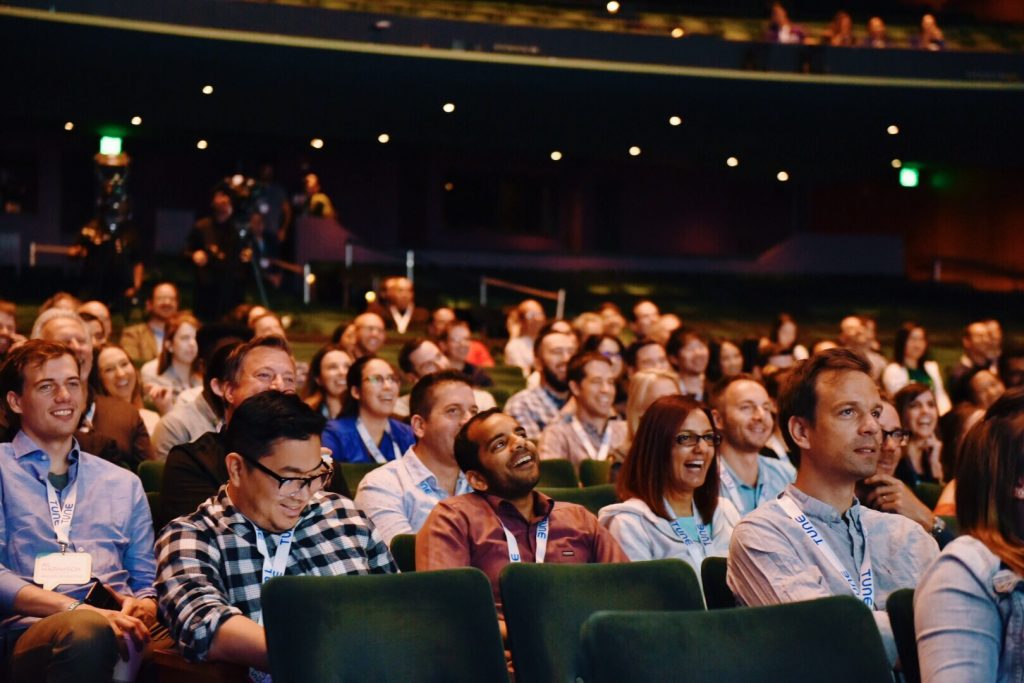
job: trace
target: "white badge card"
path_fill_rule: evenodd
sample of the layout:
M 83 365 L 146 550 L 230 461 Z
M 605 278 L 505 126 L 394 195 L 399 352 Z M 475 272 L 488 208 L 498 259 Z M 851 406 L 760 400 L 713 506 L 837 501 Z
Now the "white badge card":
M 52 590 L 59 585 L 79 585 L 88 583 L 91 579 L 91 555 L 83 552 L 56 552 L 37 556 L 35 563 L 33 579 L 34 583 L 39 584 L 46 590 Z

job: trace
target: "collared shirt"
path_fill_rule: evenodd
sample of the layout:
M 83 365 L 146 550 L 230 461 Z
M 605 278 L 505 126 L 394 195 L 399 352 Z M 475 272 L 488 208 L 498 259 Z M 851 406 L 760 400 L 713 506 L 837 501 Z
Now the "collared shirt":
M 755 606 L 795 602 L 836 595 L 852 595 L 851 587 L 804 531 L 775 501 L 763 505 L 742 519 L 733 532 L 729 553 L 727 579 L 729 587 L 742 605 Z M 939 553 L 936 542 L 920 525 L 905 517 L 864 508 L 856 499 L 844 516 L 831 506 L 808 495 L 792 485 L 785 490 L 835 554 L 842 565 L 852 576 L 858 576 L 867 543 L 869 547 L 874 583 L 874 616 L 891 663 L 896 661 L 895 643 L 885 606 L 889 594 L 898 589 L 915 587 L 924 571 Z
M 70 531 L 71 550 L 88 553 L 92 559 L 92 575 L 119 593 L 140 597 L 155 596 L 153 585 L 156 569 L 153 551 L 153 527 L 147 500 L 139 478 L 123 468 L 80 450 L 74 439 L 69 455 L 68 486 L 78 482 L 77 501 Z M 11 442 L 0 445 L 0 618 L 13 617 L 15 595 L 24 587 L 32 584 L 36 555 L 60 551 L 50 516 L 46 482 L 50 467 L 49 456 L 20 430 Z M 83 598 L 91 586 L 87 585 L 60 585 L 55 590 L 76 599 Z M 2 628 L 24 628 L 38 619 L 16 616 Z M 62 504 L 67 494 L 66 487 L 58 495 Z
M 972 536 L 962 536 L 949 543 L 922 577 L 914 595 L 914 613 L 922 679 L 939 683 L 958 683 L 962 681 L 992 681 L 1007 682 L 1024 680 L 1024 579 L 1011 570 L 980 540 Z
M 525 389 L 511 396 L 505 405 L 504 412 L 514 417 L 526 432 L 526 437 L 537 441 L 547 425 L 557 422 L 561 415 L 561 410 L 568 400 L 555 396 L 544 387 L 539 386 L 532 389 Z
M 510 339 L 507 343 L 504 350 L 504 360 L 506 366 L 517 367 L 522 368 L 524 376 L 528 375 L 534 366 L 534 339 L 526 336 L 520 336 Z
M 496 605 L 501 613 L 501 603 L 498 579 L 501 571 L 510 562 L 508 544 L 502 525 L 506 526 L 516 539 L 523 562 L 535 562 L 537 525 L 546 518 L 550 519 L 545 563 L 592 563 L 625 562 L 629 559 L 608 531 L 599 525 L 596 517 L 581 505 L 555 501 L 535 489 L 533 493 L 533 513 L 527 521 L 511 503 L 496 496 L 474 492 L 440 501 L 431 513 L 416 539 L 416 571 L 472 566 L 482 570 L 491 581 Z
M 580 463 L 592 457 L 584 445 L 572 423 L 573 416 L 560 416 L 556 422 L 549 425 L 543 430 L 539 444 L 539 458 L 544 459 L 567 459 L 571 461 L 578 472 Z M 612 418 L 606 423 L 605 432 L 609 435 L 608 454 L 625 442 L 627 435 L 626 421 Z M 581 423 L 582 428 L 595 454 L 600 452 L 603 434 L 596 434 Z
M 387 463 L 366 474 L 360 483 L 355 498 L 356 507 L 364 511 L 389 545 L 395 535 L 416 533 L 423 525 L 430 513 L 438 502 L 450 497 L 449 492 L 439 486 L 436 475 L 423 464 L 412 447 L 401 458 Z M 460 471 L 455 485 L 455 495 L 460 495 L 471 491 L 464 474 Z
M 158 590 L 160 611 L 187 660 L 205 661 L 217 630 L 232 616 L 243 615 L 255 621 L 262 621 L 262 610 L 260 601 L 264 558 L 258 550 L 254 525 L 233 505 L 225 486 L 190 515 L 176 519 L 165 527 L 156 545 L 159 568 Z M 346 498 L 321 491 L 314 495 L 296 526 L 284 575 L 333 576 L 352 574 L 395 573 L 397 568 L 385 543 L 364 515 Z M 266 534 L 267 553 L 273 558 L 280 534 Z
M 203 395 L 200 394 L 192 403 L 177 403 L 159 422 L 153 436 L 154 451 L 158 459 L 165 460 L 169 452 L 174 446 L 194 441 L 207 432 L 215 432 L 219 430 L 223 422 Z
M 774 458 L 758 455 L 758 471 L 757 480 L 754 486 L 747 485 L 728 464 L 724 457 L 718 457 L 720 471 L 725 473 L 720 478 L 720 496 L 730 500 L 737 509 L 741 516 L 745 515 L 757 508 L 761 502 L 772 500 L 790 484 L 794 482 L 796 477 L 795 468 L 790 464 Z M 730 477 L 735 486 L 735 491 L 729 486 L 725 475 Z
M 322 446 L 331 449 L 334 461 L 352 463 L 372 463 L 376 461 L 367 450 L 356 428 L 356 416 L 347 416 L 329 421 L 322 435 Z M 378 446 L 381 453 L 387 461 L 396 459 L 394 445 L 398 446 L 398 452 L 403 453 L 415 443 L 415 437 L 410 426 L 389 417 L 388 428 Z

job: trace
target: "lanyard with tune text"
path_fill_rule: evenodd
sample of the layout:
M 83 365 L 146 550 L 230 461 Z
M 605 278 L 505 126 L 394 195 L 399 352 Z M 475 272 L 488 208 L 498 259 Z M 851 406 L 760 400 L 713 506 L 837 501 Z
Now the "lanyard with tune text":
M 548 536 L 549 517 L 546 517 L 537 525 L 536 538 L 535 563 L 543 563 L 546 555 L 546 551 Z M 508 547 L 509 559 L 511 563 L 517 563 L 522 561 L 517 541 L 509 529 L 499 520 L 505 535 Z
M 719 466 L 720 480 L 725 487 L 727 495 L 740 513 L 750 512 L 750 510 L 746 510 L 735 480 L 725 465 L 724 458 L 721 458 Z M 768 497 L 763 483 L 760 476 L 760 463 L 758 463 L 758 482 L 755 486 L 756 501 L 755 508 L 759 506 L 766 501 Z
M 609 454 L 610 444 L 611 427 L 610 422 L 607 423 L 603 432 L 599 449 L 595 451 L 589 437 L 577 417 L 573 416 L 571 420 L 571 425 L 579 440 L 586 451 L 590 459 L 597 460 L 605 460 Z
M 362 418 L 356 418 L 356 428 L 362 442 L 367 451 L 374 460 L 378 463 L 385 463 L 387 460 L 376 443 L 372 439 L 361 419 Z M 389 436 L 393 450 L 394 459 L 397 460 L 402 456 L 400 450 L 393 436 L 388 429 L 384 432 Z
M 687 551 L 690 555 L 698 569 L 706 556 L 711 545 L 712 539 L 707 525 L 703 524 L 700 516 L 695 506 L 693 506 L 693 518 L 697 528 L 699 539 L 699 544 L 690 538 L 683 528 L 677 516 L 668 502 L 664 499 L 664 504 L 667 512 L 671 518 L 670 525 L 673 531 L 682 541 Z
M 854 595 L 863 601 L 869 608 L 874 609 L 874 585 L 872 565 L 866 535 L 864 539 L 864 553 L 856 581 L 841 563 L 825 539 L 816 529 L 809 519 L 798 506 L 786 493 L 782 493 L 777 499 L 777 503 L 788 516 L 796 523 L 818 551 L 822 553 L 829 564 L 846 580 Z
M 46 482 L 47 490 L 49 511 L 52 523 L 61 552 L 65 552 L 70 545 L 70 531 L 77 501 L 78 479 L 66 489 L 67 492 L 63 504 L 61 504 L 55 488 L 48 478 Z

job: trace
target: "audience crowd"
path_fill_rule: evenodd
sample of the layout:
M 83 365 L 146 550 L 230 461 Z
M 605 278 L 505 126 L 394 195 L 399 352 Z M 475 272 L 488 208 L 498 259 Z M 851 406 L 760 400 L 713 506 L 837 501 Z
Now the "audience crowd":
M 717 339 L 645 298 L 625 314 L 612 302 L 568 320 L 549 320 L 541 302 L 528 298 L 508 312 L 505 349 L 478 338 L 456 310 L 417 308 L 412 281 L 392 276 L 374 306 L 339 328 L 308 364 L 296 361 L 280 317 L 262 307 L 240 307 L 224 323 L 206 324 L 181 308 L 176 284 L 162 281 L 149 289 L 145 322 L 115 333 L 106 305 L 62 294 L 47 300 L 25 337 L 17 333 L 14 304 L 0 301 L 0 428 L 0 652 L 3 672 L 14 680 L 110 680 L 115 669 L 149 664 L 154 650 L 175 650 L 189 662 L 225 662 L 249 668 L 252 680 L 267 680 L 268 660 L 259 585 L 274 576 L 391 573 L 399 570 L 389 547 L 399 536 L 415 534 L 416 570 L 476 566 L 490 578 L 504 635 L 498 576 L 509 562 L 602 563 L 678 558 L 700 575 L 706 557 L 728 558 L 727 585 L 740 606 L 768 605 L 851 594 L 871 609 L 892 668 L 901 668 L 885 603 L 895 590 L 917 587 L 919 650 L 924 681 L 1007 680 L 1022 676 L 1020 623 L 1024 623 L 1024 384 L 1019 351 L 1005 348 L 998 320 L 973 320 L 962 331 L 963 356 L 945 372 L 930 356 L 927 329 L 910 320 L 899 327 L 888 359 L 873 320 L 853 314 L 838 322 L 835 339 L 802 345 L 796 319 L 783 312 L 762 338 Z M 542 485 L 542 475 L 559 462 L 581 479 L 594 470 L 616 497 L 595 514 Z M 524 388 L 503 400 L 488 370 L 509 366 Z M 150 467 L 163 471 L 159 491 L 145 491 L 139 476 Z M 379 351 L 401 334 L 397 368 Z M 797 34 L 783 14 L 776 15 L 780 36 Z

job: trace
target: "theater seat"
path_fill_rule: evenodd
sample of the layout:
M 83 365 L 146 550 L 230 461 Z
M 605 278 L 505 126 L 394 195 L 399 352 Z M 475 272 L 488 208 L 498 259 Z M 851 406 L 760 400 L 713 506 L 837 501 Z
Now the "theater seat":
M 362 683 L 366 681 L 480 683 L 508 681 L 505 660 L 490 583 L 481 571 L 470 568 L 404 574 L 327 577 L 276 577 L 262 585 L 262 603 L 273 683 L 306 683 L 324 681 L 336 683 Z
M 600 485 L 601 486 L 557 488 L 544 488 L 540 491 L 556 501 L 568 502 L 582 505 L 596 515 L 601 508 L 617 502 L 617 498 L 614 486 L 610 484 Z
M 375 462 L 373 463 L 337 463 L 334 476 L 335 480 L 332 484 L 332 489 L 350 498 L 354 498 L 360 482 L 365 475 L 381 464 Z
M 727 571 L 727 559 L 723 557 L 708 557 L 701 563 L 701 581 L 708 610 L 737 607 L 737 602 L 726 581 Z
M 581 482 L 584 487 L 599 485 L 608 484 L 610 480 L 610 476 L 611 460 L 595 460 L 589 459 L 581 462 L 579 470 L 579 477 Z
M 393 556 L 401 572 L 415 572 L 415 546 L 416 534 L 398 534 L 392 538 L 390 549 Z
M 582 648 L 592 674 L 587 683 L 619 683 L 626 680 L 641 681 L 685 680 L 689 683 L 722 683 L 728 681 L 756 681 L 760 683 L 786 683 L 827 681 L 831 683 L 891 683 L 892 675 L 878 629 L 870 610 L 852 595 L 775 606 L 684 612 L 599 612 L 588 619 L 581 631 Z
M 690 566 L 679 559 L 650 561 L 613 564 L 548 564 L 518 563 L 508 565 L 499 576 L 500 588 L 517 683 L 562 682 L 573 683 L 579 676 L 590 682 L 579 645 L 580 627 L 597 610 L 622 609 L 670 610 L 704 610 L 704 604 L 697 578 Z
M 886 604 L 886 610 L 889 616 L 900 660 L 903 675 L 907 683 L 920 683 L 920 672 L 914 620 L 913 601 L 915 593 L 914 589 L 900 589 L 889 595 Z
M 138 469 L 137 473 L 142 483 L 144 492 L 160 492 L 162 487 L 162 483 L 165 466 L 164 461 L 147 460 L 140 463 Z
M 566 459 L 539 460 L 540 474 L 540 479 L 537 485 L 539 487 L 579 487 L 579 482 L 575 470 L 571 462 Z

